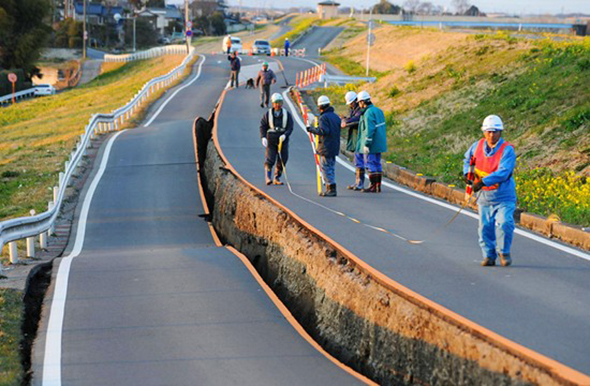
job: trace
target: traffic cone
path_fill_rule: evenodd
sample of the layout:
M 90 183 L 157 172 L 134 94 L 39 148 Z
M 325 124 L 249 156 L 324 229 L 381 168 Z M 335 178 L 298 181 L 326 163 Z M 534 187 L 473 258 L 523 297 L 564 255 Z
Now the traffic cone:
M 299 73 L 296 73 L 296 87 L 299 87 Z
M 253 56 L 253 51 L 252 47 L 250 47 L 249 52 L 249 56 Z

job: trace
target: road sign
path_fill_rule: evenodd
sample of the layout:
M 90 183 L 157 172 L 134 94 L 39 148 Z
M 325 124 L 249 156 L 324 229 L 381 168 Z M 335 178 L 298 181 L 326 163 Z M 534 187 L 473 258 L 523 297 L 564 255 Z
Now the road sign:
M 375 34 L 371 33 L 372 34 L 368 34 L 367 39 L 368 44 L 371 46 L 373 46 L 375 42 L 376 38 Z
M 371 19 L 368 23 L 368 27 L 369 29 L 373 29 L 374 27 L 374 21 L 372 20 Z
M 193 33 L 192 32 L 191 30 L 187 30 L 186 32 L 186 36 L 189 37 L 191 37 Z
M 15 84 L 18 78 L 16 74 L 14 73 L 9 73 L 8 76 L 8 80 L 12 83 L 13 95 L 13 105 L 15 102 Z
M 189 20 L 186 24 L 186 28 L 188 29 L 192 29 L 193 23 L 190 21 Z

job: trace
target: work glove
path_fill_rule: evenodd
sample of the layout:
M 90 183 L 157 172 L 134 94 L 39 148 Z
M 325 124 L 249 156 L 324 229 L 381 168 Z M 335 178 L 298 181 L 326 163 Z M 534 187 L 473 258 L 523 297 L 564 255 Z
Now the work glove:
M 483 180 L 477 180 L 473 185 L 473 191 L 476 192 L 480 191 L 485 185 L 483 182 Z
M 267 138 L 262 138 L 262 146 L 266 148 L 268 144 Z
M 464 174 L 464 181 L 466 184 L 467 185 L 472 185 L 473 183 L 473 181 L 469 179 L 467 174 Z
M 364 146 L 364 154 L 369 154 L 370 152 L 370 150 L 368 146 Z
M 284 134 L 279 137 L 279 142 L 283 143 L 286 139 L 286 135 Z
M 309 127 L 313 126 L 313 125 L 315 121 L 315 116 L 313 114 L 309 113 L 308 112 L 307 125 Z

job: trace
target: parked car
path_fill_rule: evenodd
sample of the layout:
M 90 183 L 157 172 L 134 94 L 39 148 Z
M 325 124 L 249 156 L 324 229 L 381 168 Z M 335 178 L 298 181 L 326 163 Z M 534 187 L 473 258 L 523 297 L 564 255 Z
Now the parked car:
M 37 96 L 41 96 L 52 95 L 56 93 L 56 88 L 49 84 L 38 84 L 34 86 L 34 95 Z
M 271 53 L 271 46 L 269 42 L 265 40 L 256 40 L 252 46 L 253 54 L 263 54 L 270 55 Z
M 167 45 L 172 43 L 171 42 L 171 41 L 169 37 L 162 37 L 158 39 L 158 43 L 161 44 Z
M 242 53 L 242 42 L 240 38 L 238 37 L 231 37 L 231 43 L 232 43 L 231 47 L 231 51 L 234 52 Z M 222 48 L 223 52 L 227 52 L 227 46 L 226 41 L 227 43 L 227 37 L 225 37 L 222 42 Z

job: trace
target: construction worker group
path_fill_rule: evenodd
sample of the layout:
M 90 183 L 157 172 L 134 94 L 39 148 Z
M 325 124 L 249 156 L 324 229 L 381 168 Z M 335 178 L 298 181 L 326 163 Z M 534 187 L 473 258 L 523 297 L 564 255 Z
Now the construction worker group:
M 479 217 L 479 242 L 483 255 L 482 266 L 494 266 L 498 257 L 502 266 L 512 265 L 511 248 L 515 226 L 513 215 L 516 207 L 516 189 L 513 175 L 516 162 L 515 147 L 502 138 L 504 125 L 500 117 L 491 114 L 485 118 L 481 127 L 483 137 L 471 145 L 465 154 L 463 170 L 467 186 L 473 191 L 477 201 Z M 341 130 L 346 130 L 346 150 L 354 152 L 355 182 L 346 187 L 351 190 L 368 193 L 380 193 L 383 173 L 381 156 L 387 149 L 386 119 L 383 111 L 374 105 L 367 91 L 356 92 L 348 91 L 344 98 L 349 110 L 347 115 L 340 117 L 336 114 L 329 98 L 323 94 L 316 102 L 320 115 L 317 119 L 309 114 L 305 129 L 317 137 L 315 151 L 319 159 L 319 165 L 326 189 L 318 194 L 323 197 L 337 197 L 335 172 L 336 158 L 340 151 Z M 293 131 L 293 116 L 283 106 L 283 96 L 275 92 L 270 99 L 272 106 L 262 117 L 260 125 L 261 144 L 266 148 L 264 165 L 266 185 L 283 185 L 281 179 L 289 157 L 289 139 Z M 261 87 L 261 107 L 266 107 L 271 84 L 277 80 L 266 64 L 256 80 Z M 368 173 L 369 185 L 365 186 L 365 177 Z

